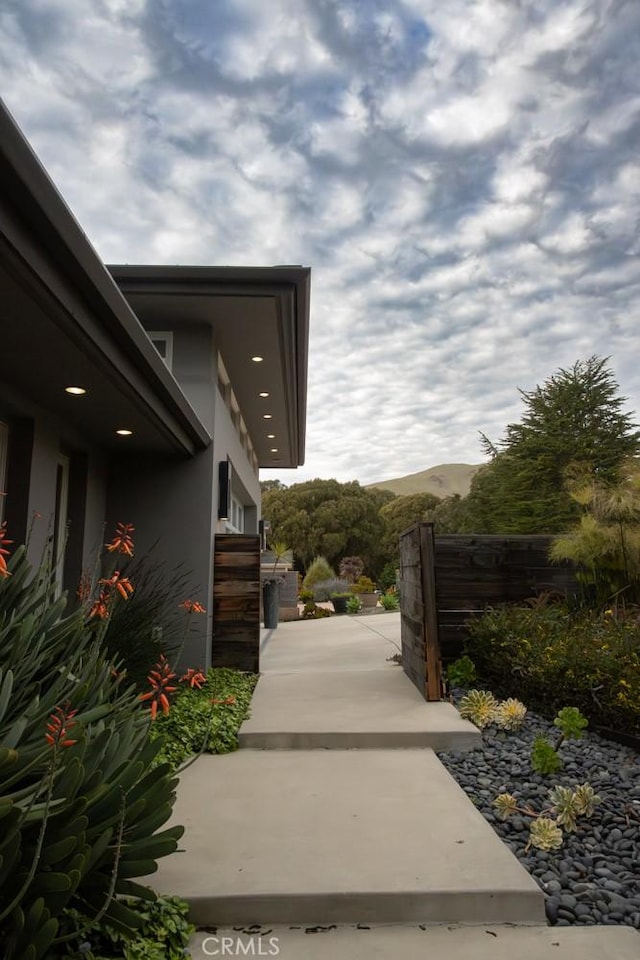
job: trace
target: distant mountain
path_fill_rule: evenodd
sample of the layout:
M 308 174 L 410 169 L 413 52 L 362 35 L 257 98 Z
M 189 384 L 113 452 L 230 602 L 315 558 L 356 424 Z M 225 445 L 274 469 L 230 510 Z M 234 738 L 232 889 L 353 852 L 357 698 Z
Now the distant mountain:
M 466 496 L 469 492 L 472 478 L 483 464 L 442 464 L 420 472 L 397 478 L 365 485 L 369 488 L 376 488 L 389 490 L 398 495 L 404 495 L 427 492 L 441 498 L 455 495 Z

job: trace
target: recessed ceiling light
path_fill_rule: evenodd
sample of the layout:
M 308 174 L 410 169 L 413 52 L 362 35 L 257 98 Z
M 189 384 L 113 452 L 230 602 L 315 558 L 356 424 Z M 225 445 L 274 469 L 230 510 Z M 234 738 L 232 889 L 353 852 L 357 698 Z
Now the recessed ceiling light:
M 264 417 L 262 418 L 267 419 L 272 419 L 272 415 L 270 414 L 266 414 L 262 416 Z
M 66 386 L 65 390 L 68 394 L 80 396 L 86 394 L 86 389 L 80 386 Z
M 263 361 L 263 357 L 259 356 L 254 356 L 250 359 L 252 359 L 252 361 L 257 363 Z
M 278 452 L 278 448 L 271 448 L 270 452 L 272 453 L 276 453 Z
M 269 439 L 275 439 L 275 435 L 273 434 L 268 434 L 267 437 Z
M 129 436 L 133 435 L 133 431 L 129 429 L 124 428 L 116 430 L 116 434 L 120 436 Z
M 266 398 L 270 396 L 271 395 L 267 392 L 260 392 L 259 395 L 262 398 Z

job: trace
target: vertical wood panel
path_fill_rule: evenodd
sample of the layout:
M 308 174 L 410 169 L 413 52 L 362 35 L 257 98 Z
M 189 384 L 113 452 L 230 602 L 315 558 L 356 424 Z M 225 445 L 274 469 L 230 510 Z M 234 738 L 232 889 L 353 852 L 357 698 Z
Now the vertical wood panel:
M 259 673 L 260 619 L 260 539 L 258 535 L 244 535 L 227 534 L 215 536 L 214 553 L 213 633 L 212 663 L 213 667 L 228 667 L 245 671 Z
M 426 660 L 426 698 L 430 701 L 437 701 L 441 699 L 442 693 L 441 658 L 440 653 L 438 619 L 438 608 L 436 590 L 435 552 L 433 523 L 420 523 L 417 530 L 420 543 L 421 571 L 424 613 L 425 654 Z
M 452 662 L 463 653 L 467 621 L 481 614 L 486 606 L 523 601 L 549 590 L 564 596 L 576 595 L 578 588 L 574 569 L 570 564 L 552 565 L 547 558 L 552 538 L 547 536 L 448 535 L 433 537 L 433 524 L 417 524 L 400 536 L 401 622 L 403 669 L 427 700 L 440 699 L 442 688 L 442 663 Z

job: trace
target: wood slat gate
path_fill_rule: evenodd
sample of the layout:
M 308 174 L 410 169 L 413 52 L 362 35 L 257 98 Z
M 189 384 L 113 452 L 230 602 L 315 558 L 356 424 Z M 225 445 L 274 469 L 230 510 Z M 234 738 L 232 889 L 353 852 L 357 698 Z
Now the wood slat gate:
M 487 605 L 520 602 L 548 591 L 565 597 L 577 593 L 575 570 L 568 564 L 552 565 L 547 558 L 552 538 L 548 536 L 450 535 L 434 537 L 433 524 L 421 522 L 402 534 L 400 540 L 401 614 L 403 669 L 428 700 L 440 699 L 442 687 L 442 663 L 450 662 L 462 654 L 467 620 L 481 614 Z
M 228 667 L 251 672 L 259 673 L 260 621 L 260 538 L 256 535 L 243 535 L 225 534 L 215 536 L 214 556 L 213 623 L 212 666 L 217 667 Z
M 435 572 L 433 523 L 420 523 L 402 534 L 400 540 L 401 624 L 403 669 L 425 698 L 430 701 L 440 700 L 442 696 L 442 675 L 438 633 Z

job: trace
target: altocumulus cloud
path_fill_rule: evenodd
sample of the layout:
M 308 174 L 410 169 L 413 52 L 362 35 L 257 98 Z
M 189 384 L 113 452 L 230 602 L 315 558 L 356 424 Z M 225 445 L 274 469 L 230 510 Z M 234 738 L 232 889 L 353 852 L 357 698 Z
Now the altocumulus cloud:
M 373 481 L 446 462 L 480 460 L 479 429 L 496 439 L 520 411 L 516 387 L 529 389 L 558 368 L 594 353 L 608 356 L 631 409 L 639 411 L 640 237 L 640 4 L 631 0 L 268 0 L 5 0 L 0 13 L 0 60 L 6 101 L 104 260 L 119 262 L 249 264 L 302 263 L 313 267 L 307 466 L 285 482 L 316 476 Z

